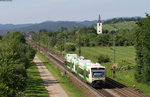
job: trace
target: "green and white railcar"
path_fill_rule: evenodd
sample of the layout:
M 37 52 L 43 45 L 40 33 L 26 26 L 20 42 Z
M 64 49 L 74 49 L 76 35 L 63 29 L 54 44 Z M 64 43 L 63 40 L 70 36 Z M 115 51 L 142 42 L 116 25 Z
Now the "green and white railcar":
M 66 67 L 72 71 L 73 71 L 74 66 L 73 68 L 74 65 L 74 63 L 78 58 L 79 57 L 75 54 L 68 54 L 65 56 L 66 62 Z
M 79 57 L 75 54 L 67 54 L 65 58 L 66 58 L 66 67 L 70 70 L 75 73 L 83 79 L 94 87 L 98 87 L 97 86 L 105 84 L 105 67 L 100 65 L 99 63 L 93 63 L 89 60 L 85 60 L 83 57 Z

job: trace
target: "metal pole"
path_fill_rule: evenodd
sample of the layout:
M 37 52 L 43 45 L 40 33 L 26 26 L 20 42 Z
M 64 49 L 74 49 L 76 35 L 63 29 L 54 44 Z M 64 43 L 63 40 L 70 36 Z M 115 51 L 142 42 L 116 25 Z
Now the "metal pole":
M 64 40 L 60 39 L 62 43 L 61 48 L 61 53 L 63 56 L 63 41 Z
M 38 33 L 36 33 L 37 35 L 34 37 L 36 37 L 36 41 L 35 39 L 36 43 L 35 42 L 37 50 L 38 52 L 38 47 L 37 43 L 38 45 Z
M 66 36 L 64 36 L 64 47 L 65 55 L 67 53 L 66 50 Z
M 40 31 L 39 34 L 39 52 L 40 50 L 40 39 L 41 41 L 40 36 Z
M 116 35 L 114 33 L 113 46 L 113 53 L 114 65 L 115 65 L 116 60 L 115 56 L 116 57 L 115 55 L 116 53 L 115 45 L 115 41 Z M 113 78 L 117 77 L 116 76 L 116 69 L 115 71 L 116 67 L 114 66 L 113 67 Z
M 113 45 L 113 54 L 114 64 L 116 60 L 115 59 L 115 52 L 116 54 L 115 45 L 115 40 L 116 36 L 114 34 Z
M 49 35 L 48 37 L 48 50 L 49 48 Z
M 80 43 L 81 45 L 80 40 L 80 32 L 79 34 L 79 56 L 81 56 L 81 48 Z

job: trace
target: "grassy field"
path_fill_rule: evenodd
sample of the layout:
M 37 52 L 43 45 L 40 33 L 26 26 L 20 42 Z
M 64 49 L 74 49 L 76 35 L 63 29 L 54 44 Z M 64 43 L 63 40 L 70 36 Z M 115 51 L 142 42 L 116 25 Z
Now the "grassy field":
M 114 30 L 125 29 L 129 29 L 130 30 L 134 28 L 135 26 L 136 28 L 136 22 L 135 21 L 131 21 L 129 22 L 124 22 L 111 24 L 103 24 L 103 29 L 106 30 L 106 29 L 110 31 Z
M 50 63 L 47 58 L 45 58 L 42 54 L 38 53 L 37 55 L 45 65 L 48 69 L 54 76 L 58 81 L 64 90 L 65 90 L 69 97 L 86 97 L 76 86 L 72 84 L 71 80 L 67 77 L 66 76 L 62 76 L 60 70 L 55 66 Z
M 82 57 L 83 56 L 88 59 L 90 59 L 95 62 L 99 62 L 98 61 L 97 59 L 100 54 L 108 55 L 110 58 L 112 62 L 113 60 L 113 47 L 82 47 L 81 50 Z M 125 60 L 129 62 L 130 63 L 132 63 L 129 65 L 135 65 L 135 51 L 134 47 L 130 46 L 131 47 L 115 47 L 116 52 L 115 57 L 116 55 L 116 62 L 119 63 L 123 60 Z M 77 51 L 74 53 L 78 53 L 78 49 Z
M 93 61 L 93 62 L 97 62 L 98 61 L 97 59 L 100 53 L 101 54 L 108 55 L 110 57 L 111 61 L 112 62 L 101 64 L 103 65 L 107 68 L 106 69 L 107 76 L 112 78 L 112 74 L 111 69 L 113 61 L 113 51 L 112 47 L 82 47 L 81 50 L 81 55 L 85 57 L 87 59 L 89 59 Z M 116 74 L 116 78 L 113 78 L 113 79 L 118 81 L 129 86 L 130 87 L 135 87 L 133 88 L 138 89 L 140 90 L 149 96 L 150 96 L 150 86 L 149 86 L 145 84 L 137 83 L 137 81 L 136 81 L 134 76 L 135 70 L 136 69 L 132 69 L 132 70 L 121 71 L 117 71 Z M 116 63 L 118 64 L 118 68 L 120 66 L 125 66 L 130 65 L 135 66 L 135 51 L 134 47 L 130 46 L 132 47 L 116 47 Z M 120 62 L 123 60 L 128 61 L 126 62 L 130 64 L 120 65 Z M 74 53 L 78 53 L 77 51 Z
M 28 76 L 27 83 L 27 87 L 25 93 L 26 97 L 49 97 L 48 93 L 43 84 L 43 82 L 41 78 L 40 79 L 40 75 L 38 69 L 34 63 L 27 71 Z

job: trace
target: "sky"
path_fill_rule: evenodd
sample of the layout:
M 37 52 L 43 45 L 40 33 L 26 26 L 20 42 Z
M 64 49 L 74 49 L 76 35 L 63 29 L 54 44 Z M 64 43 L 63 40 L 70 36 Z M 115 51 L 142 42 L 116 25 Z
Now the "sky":
M 14 0 L 10 1 L 0 0 L 0 24 L 17 24 L 34 23 L 38 23 L 46 21 L 76 21 L 93 20 L 97 20 L 100 13 L 102 20 L 108 19 L 116 17 L 125 17 L 140 16 L 144 17 L 146 12 L 150 14 L 150 8 L 149 3 L 150 5 L 150 0 Z

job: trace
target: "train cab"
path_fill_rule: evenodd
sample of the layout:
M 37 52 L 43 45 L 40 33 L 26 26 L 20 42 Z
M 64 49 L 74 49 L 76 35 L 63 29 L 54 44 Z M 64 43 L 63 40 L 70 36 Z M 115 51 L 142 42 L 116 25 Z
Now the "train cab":
M 102 86 L 105 84 L 105 67 L 100 65 L 99 66 L 95 67 L 97 66 L 91 67 L 92 84 L 93 87 L 99 86 L 97 87 Z

